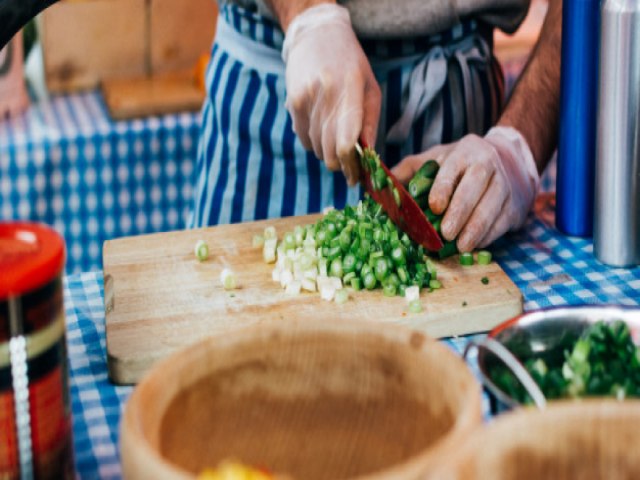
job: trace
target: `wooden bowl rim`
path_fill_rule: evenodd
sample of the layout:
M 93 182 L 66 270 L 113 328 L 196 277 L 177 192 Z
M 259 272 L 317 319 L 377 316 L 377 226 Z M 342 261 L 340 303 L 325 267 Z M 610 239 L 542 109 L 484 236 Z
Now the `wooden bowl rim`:
M 481 426 L 464 439 L 456 449 L 451 451 L 445 462 L 440 464 L 434 474 L 433 478 L 459 479 L 463 466 L 486 455 L 485 446 L 497 438 L 505 438 L 507 434 L 516 430 L 527 431 L 529 435 L 539 431 L 548 434 L 552 431 L 561 436 L 567 436 L 586 428 L 588 419 L 604 420 L 613 418 L 622 419 L 626 417 L 637 421 L 640 417 L 640 399 L 627 399 L 623 401 L 602 397 L 604 398 L 566 399 L 550 401 L 544 411 L 531 406 L 516 408 L 499 415 L 489 423 Z M 507 454 L 519 444 L 505 443 L 504 451 L 499 454 Z M 637 422 L 629 422 L 629 429 L 637 430 Z
M 464 378 L 464 391 L 465 403 L 449 431 L 431 447 L 401 463 L 375 473 L 358 477 L 358 480 L 382 480 L 388 478 L 401 479 L 412 478 L 427 469 L 427 465 L 435 458 L 453 448 L 482 422 L 482 401 L 480 384 L 462 358 L 435 339 L 422 332 L 400 325 L 379 323 L 357 320 L 347 322 L 330 320 L 326 321 L 293 320 L 286 322 L 266 322 L 236 329 L 221 336 L 213 335 L 181 349 L 154 365 L 135 388 L 126 404 L 120 427 L 121 453 L 124 474 L 130 449 L 134 448 L 143 459 L 143 463 L 152 467 L 156 476 L 179 480 L 197 478 L 189 472 L 170 462 L 151 446 L 145 435 L 140 421 L 137 417 L 144 406 L 139 404 L 144 392 L 157 383 L 163 383 L 173 373 L 177 373 L 209 349 L 215 347 L 232 348 L 256 337 L 255 333 L 265 336 L 281 333 L 289 335 L 320 333 L 357 333 L 371 334 L 391 342 L 403 343 L 417 350 L 436 349 L 443 363 L 451 361 L 460 372 L 460 378 Z M 411 477 L 407 477 L 407 472 L 411 472 Z M 174 393 L 169 401 L 176 397 Z

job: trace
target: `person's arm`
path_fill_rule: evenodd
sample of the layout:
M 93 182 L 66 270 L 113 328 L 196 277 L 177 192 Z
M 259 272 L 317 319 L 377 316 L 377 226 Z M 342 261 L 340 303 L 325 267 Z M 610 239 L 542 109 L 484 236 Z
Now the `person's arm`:
M 483 137 L 471 134 L 452 144 L 436 146 L 425 152 L 407 157 L 392 170 L 401 181 L 407 182 L 427 159 L 435 158 L 441 167 L 429 195 L 429 207 L 437 214 L 445 214 L 440 228 L 443 236 L 447 240 L 457 239 L 458 250 L 465 251 L 486 246 L 508 231 L 520 228 L 533 204 L 539 185 L 539 174 L 547 164 L 556 145 L 557 137 L 560 79 L 560 64 L 562 0 L 550 0 L 548 12 L 538 41 L 525 68 L 497 125 Z
M 547 14 L 541 30 L 540 37 L 500 119 L 498 125 L 515 127 L 523 136 L 531 149 L 539 171 L 542 172 L 550 159 L 557 145 L 559 110 L 562 12 L 562 0 L 550 0 Z
M 313 150 L 316 156 L 323 161 L 330 170 L 342 170 L 349 184 L 355 185 L 360 177 L 359 166 L 355 151 L 355 145 L 361 135 L 367 144 L 374 146 L 380 112 L 381 92 L 370 65 L 353 31 L 348 10 L 332 1 L 312 0 L 268 0 L 286 34 L 282 54 L 286 67 L 286 107 L 292 118 L 293 129 L 306 150 Z

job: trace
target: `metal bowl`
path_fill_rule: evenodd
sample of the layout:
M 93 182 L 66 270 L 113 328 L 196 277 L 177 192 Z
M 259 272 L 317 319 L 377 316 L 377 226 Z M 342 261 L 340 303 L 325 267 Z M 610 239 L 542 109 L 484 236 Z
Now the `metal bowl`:
M 521 382 L 538 407 L 544 407 L 544 395 L 540 401 L 533 395 L 542 394 L 523 367 L 523 363 L 530 359 L 542 358 L 549 367 L 561 366 L 564 361 L 564 351 L 570 349 L 583 332 L 592 324 L 600 320 L 608 322 L 619 320 L 625 321 L 629 327 L 634 342 L 640 345 L 640 309 L 614 306 L 578 306 L 546 309 L 524 314 L 502 323 L 491 331 L 485 341 L 475 345 L 478 349 L 478 365 L 481 379 L 490 396 L 491 408 L 494 413 L 520 406 L 519 402 L 500 388 L 495 380 L 496 372 L 503 371 L 505 364 Z M 527 381 L 534 383 L 533 388 L 528 388 Z

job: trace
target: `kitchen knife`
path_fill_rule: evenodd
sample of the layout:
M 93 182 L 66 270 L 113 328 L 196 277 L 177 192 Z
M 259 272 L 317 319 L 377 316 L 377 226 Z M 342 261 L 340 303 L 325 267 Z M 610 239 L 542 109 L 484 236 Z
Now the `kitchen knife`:
M 392 221 L 413 240 L 427 249 L 434 252 L 439 250 L 443 247 L 443 243 L 439 235 L 415 201 L 403 186 L 380 159 L 373 149 L 368 148 L 365 142 L 361 139 L 360 143 L 356 143 L 356 151 L 360 159 L 362 176 L 361 180 L 367 192 L 384 210 Z M 386 175 L 386 181 L 381 173 L 376 173 L 381 169 Z

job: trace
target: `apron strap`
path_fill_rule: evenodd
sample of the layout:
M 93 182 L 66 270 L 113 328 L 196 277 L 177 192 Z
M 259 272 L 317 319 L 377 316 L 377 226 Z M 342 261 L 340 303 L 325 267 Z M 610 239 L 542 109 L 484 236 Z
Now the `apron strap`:
M 436 99 L 446 83 L 450 61 L 456 62 L 461 71 L 466 107 L 466 116 L 468 131 L 473 132 L 481 132 L 483 121 L 481 109 L 474 107 L 474 103 L 482 96 L 482 92 L 474 92 L 478 84 L 473 81 L 472 66 L 483 68 L 491 62 L 492 54 L 488 42 L 480 35 L 475 33 L 457 42 L 447 46 L 435 46 L 418 61 L 412 71 L 407 89 L 407 101 L 402 114 L 395 124 L 389 129 L 386 139 L 389 143 L 403 143 L 408 139 L 413 123 L 432 106 L 436 116 L 441 117 L 443 113 L 441 108 L 437 108 Z M 442 125 L 442 118 L 430 118 L 431 124 Z

